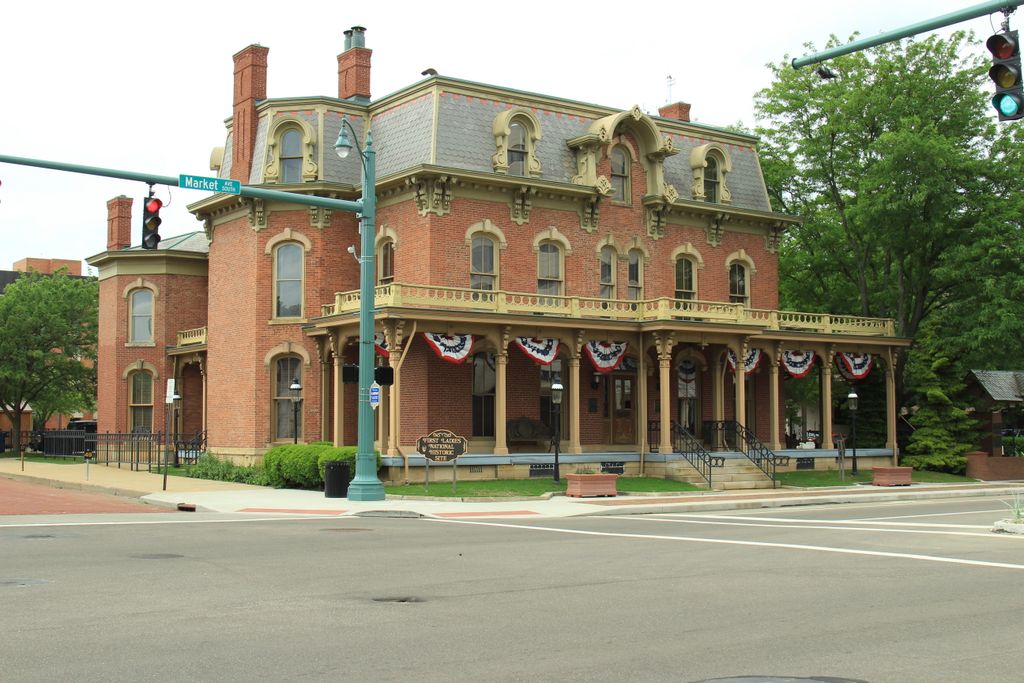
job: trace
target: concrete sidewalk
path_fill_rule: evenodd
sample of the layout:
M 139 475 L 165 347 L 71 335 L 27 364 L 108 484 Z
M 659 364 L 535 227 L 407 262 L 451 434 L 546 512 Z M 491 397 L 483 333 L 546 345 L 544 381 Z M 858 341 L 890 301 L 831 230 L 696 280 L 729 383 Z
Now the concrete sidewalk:
M 960 484 L 916 484 L 910 487 L 881 487 L 858 485 L 845 487 L 802 489 L 786 488 L 737 492 L 695 492 L 649 495 L 634 494 L 608 498 L 579 499 L 557 494 L 542 498 L 478 500 L 389 496 L 383 501 L 352 501 L 342 498 L 326 498 L 323 492 L 271 488 L 224 482 L 168 476 L 165 491 L 163 474 L 93 464 L 87 467 L 82 463 L 69 464 L 26 462 L 23 470 L 20 460 L 0 457 L 0 476 L 78 490 L 91 490 L 140 499 L 155 505 L 217 512 L 310 515 L 428 516 L 446 518 L 531 518 L 711 511 L 770 508 L 831 503 L 872 502 L 972 496 L 1005 496 L 1024 489 L 1024 482 L 999 482 Z

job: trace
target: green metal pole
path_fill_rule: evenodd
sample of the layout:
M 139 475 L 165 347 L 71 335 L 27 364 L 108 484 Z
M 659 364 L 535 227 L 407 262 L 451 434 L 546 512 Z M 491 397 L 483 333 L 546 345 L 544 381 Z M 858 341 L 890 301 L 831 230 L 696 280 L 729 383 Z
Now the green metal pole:
M 0 155 L 0 162 L 106 177 L 179 187 L 179 178 L 168 176 L 88 166 L 4 155 Z M 304 205 L 316 206 L 359 214 L 363 209 L 363 202 L 336 199 L 305 194 L 260 188 L 242 185 L 240 191 L 241 196 L 288 202 Z
M 358 372 L 358 422 L 356 468 L 355 476 L 349 486 L 347 496 L 349 500 L 370 501 L 384 500 L 385 496 L 382 482 L 378 479 L 374 446 L 373 410 L 370 401 L 370 386 L 373 380 L 374 346 L 374 308 L 375 250 L 374 239 L 376 203 L 375 198 L 376 175 L 375 154 L 371 133 L 367 131 L 365 149 L 362 153 L 363 163 L 360 269 L 360 298 Z
M 829 49 L 807 56 L 793 59 L 792 64 L 794 69 L 865 49 L 964 21 L 1002 11 L 1012 12 L 1015 8 L 1024 3 L 1010 0 L 990 0 L 984 3 L 924 21 L 902 28 L 880 34 L 876 36 L 855 41 L 843 46 Z

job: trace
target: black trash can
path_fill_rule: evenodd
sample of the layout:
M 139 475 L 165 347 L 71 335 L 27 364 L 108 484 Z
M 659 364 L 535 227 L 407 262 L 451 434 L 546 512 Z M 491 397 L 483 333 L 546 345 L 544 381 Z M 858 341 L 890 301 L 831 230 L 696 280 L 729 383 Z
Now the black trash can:
M 349 469 L 349 463 L 341 461 L 327 461 L 325 464 L 324 485 L 325 498 L 343 498 L 347 496 L 348 487 L 350 478 Z
M 6 438 L 7 432 L 0 431 L 0 453 L 4 453 L 6 450 Z

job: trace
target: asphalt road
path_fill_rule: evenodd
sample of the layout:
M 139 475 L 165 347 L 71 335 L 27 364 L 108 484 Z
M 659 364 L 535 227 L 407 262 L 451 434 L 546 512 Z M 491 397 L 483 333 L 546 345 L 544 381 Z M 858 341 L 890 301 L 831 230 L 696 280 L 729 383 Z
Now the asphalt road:
M 731 676 L 822 676 L 869 681 L 1019 681 L 1024 661 L 1021 627 L 1024 537 L 993 534 L 987 530 L 1007 509 L 995 498 L 847 505 L 709 514 L 655 515 L 500 522 L 377 518 L 264 519 L 220 514 L 126 514 L 0 517 L 0 681 L 538 681 L 694 681 Z

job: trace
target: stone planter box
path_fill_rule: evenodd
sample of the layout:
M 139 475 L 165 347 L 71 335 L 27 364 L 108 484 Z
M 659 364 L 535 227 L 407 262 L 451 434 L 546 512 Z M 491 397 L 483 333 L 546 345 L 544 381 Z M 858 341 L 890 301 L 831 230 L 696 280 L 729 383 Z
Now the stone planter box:
M 617 495 L 616 483 L 618 474 L 603 474 L 568 474 L 564 475 L 567 482 L 567 495 L 571 497 L 597 497 L 608 496 L 613 497 Z
M 909 486 L 912 482 L 912 467 L 872 467 L 873 478 L 872 484 L 878 486 Z

